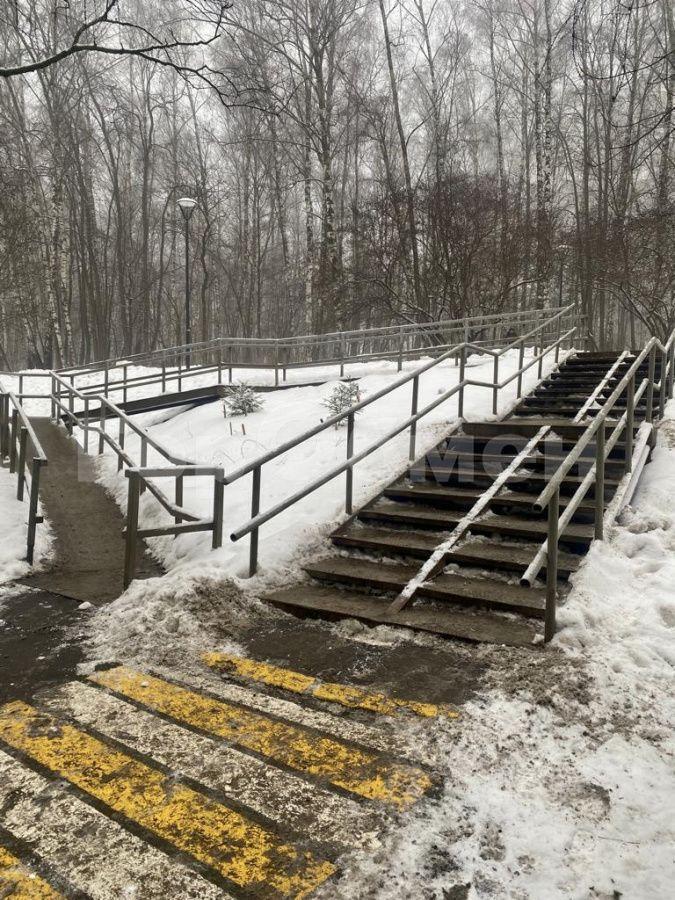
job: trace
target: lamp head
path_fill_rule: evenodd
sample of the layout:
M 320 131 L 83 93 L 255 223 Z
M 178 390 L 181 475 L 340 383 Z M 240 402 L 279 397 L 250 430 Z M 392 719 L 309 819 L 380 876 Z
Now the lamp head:
M 197 204 L 197 201 L 192 198 L 188 197 L 182 197 L 177 200 L 177 203 L 180 208 L 183 215 L 186 220 L 188 220 Z

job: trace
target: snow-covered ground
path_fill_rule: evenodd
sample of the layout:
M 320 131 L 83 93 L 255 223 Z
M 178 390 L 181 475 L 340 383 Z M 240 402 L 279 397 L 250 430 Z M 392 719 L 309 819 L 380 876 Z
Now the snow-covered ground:
M 475 696 L 461 706 L 458 720 L 395 720 L 395 734 L 403 755 L 429 764 L 444 779 L 441 793 L 402 817 L 379 846 L 340 858 L 340 875 L 317 893 L 319 900 L 586 900 L 671 900 L 675 881 L 675 694 L 674 687 L 675 575 L 675 403 L 670 402 L 653 456 L 634 498 L 602 543 L 594 543 L 559 614 L 559 633 L 548 648 L 529 649 L 452 644 L 460 665 L 477 671 Z M 159 582 L 138 582 L 114 604 L 98 611 L 92 623 L 91 662 L 123 657 L 173 673 L 186 673 L 207 687 L 214 676 L 199 670 L 199 651 L 208 647 L 243 653 L 238 637 L 259 622 L 284 615 L 257 602 L 254 582 L 217 581 L 218 567 L 206 565 L 188 580 L 178 568 Z M 407 653 L 447 650 L 448 643 L 433 636 L 348 621 L 321 625 L 327 633 L 366 647 L 404 645 Z M 359 675 L 368 674 L 368 654 L 364 652 Z
M 545 653 L 476 647 L 470 659 L 488 664 L 487 689 L 462 708 L 459 722 L 426 725 L 418 739 L 433 747 L 447 782 L 442 796 L 412 817 L 375 857 L 356 853 L 345 870 L 337 896 L 344 898 L 513 898 L 519 900 L 591 899 L 670 900 L 675 892 L 675 403 L 670 401 L 657 445 L 632 503 L 602 543 L 596 543 L 574 579 L 573 587 L 559 615 L 560 631 Z
M 264 394 L 264 409 L 244 417 L 224 418 L 220 402 L 188 410 L 175 410 L 139 415 L 134 419 L 149 429 L 149 434 L 177 456 L 207 465 L 221 466 L 227 474 L 309 429 L 330 415 L 323 402 L 338 382 L 330 380 L 324 384 Z M 268 578 L 287 577 L 293 562 L 319 542 L 344 513 L 345 476 L 340 476 L 261 527 L 260 564 Z M 228 538 L 232 530 L 249 520 L 251 504 L 251 475 L 225 487 L 223 548 L 212 552 L 210 532 L 150 540 L 152 550 L 168 568 L 214 564 L 229 576 L 244 576 L 248 563 L 248 538 L 233 544 Z M 330 428 L 262 467 L 261 508 L 263 512 L 345 460 L 347 430 Z M 354 503 L 362 503 L 407 466 L 409 433 L 404 431 L 354 468 Z M 365 408 L 355 421 L 355 454 L 371 445 L 409 415 L 412 386 L 409 382 Z M 421 420 L 418 426 L 417 454 L 437 443 L 457 415 L 457 397 L 453 397 Z M 420 377 L 419 410 L 458 382 L 459 370 L 450 359 L 431 369 Z M 394 361 L 360 365 L 359 384 L 363 400 L 401 377 Z M 213 478 L 203 477 L 185 480 L 184 507 L 202 517 L 211 517 L 213 505 Z M 492 391 L 482 387 L 466 388 L 464 415 L 471 419 L 491 418 Z M 128 480 L 117 473 L 113 453 L 109 449 L 100 471 L 103 482 L 124 509 L 126 502 Z M 141 527 L 155 527 L 170 520 L 151 494 L 141 497 Z M 476 356 L 469 361 L 471 378 L 485 382 L 492 381 L 492 358 Z M 510 351 L 501 358 L 500 379 L 507 378 L 518 366 L 518 352 Z M 499 393 L 499 412 L 505 411 L 516 399 L 515 381 Z M 134 459 L 140 460 L 139 437 L 128 434 L 125 447 Z M 538 379 L 535 365 L 524 375 L 524 392 Z M 161 455 L 150 450 L 148 464 L 166 464 Z M 172 497 L 173 479 L 159 484 Z M 406 363 L 407 372 L 421 365 Z

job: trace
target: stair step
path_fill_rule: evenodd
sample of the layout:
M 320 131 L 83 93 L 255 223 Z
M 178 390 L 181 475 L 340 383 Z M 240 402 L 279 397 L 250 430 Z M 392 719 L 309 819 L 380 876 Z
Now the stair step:
M 422 501 L 444 507 L 458 506 L 462 508 L 470 507 L 483 495 L 480 489 L 453 485 L 449 486 L 441 485 L 431 481 L 417 482 L 402 480 L 384 489 L 384 496 L 394 499 Z M 544 515 L 534 511 L 532 505 L 537 495 L 502 489 L 490 502 L 490 509 L 514 509 L 537 516 Z M 577 511 L 577 517 L 593 517 L 595 506 L 592 500 L 584 498 Z M 565 509 L 570 499 L 562 495 L 560 499 L 561 508 Z
M 530 646 L 541 637 L 541 628 L 527 620 L 517 620 L 496 612 L 474 612 L 470 610 L 457 610 L 445 608 L 441 605 L 426 603 L 408 605 L 396 614 L 387 615 L 390 597 L 382 598 L 341 589 L 312 585 L 299 585 L 267 595 L 264 599 L 285 609 L 300 610 L 307 614 L 332 615 L 338 618 L 348 617 L 379 624 L 397 625 L 470 641 L 484 642 L 514 646 Z
M 571 422 L 568 418 L 533 418 L 510 418 L 503 422 L 475 422 L 467 421 L 463 423 L 463 430 L 466 434 L 481 437 L 491 438 L 498 437 L 504 438 L 510 435 L 522 435 L 528 437 L 534 436 L 540 428 L 547 427 L 566 438 L 571 438 L 576 442 L 588 425 Z
M 485 471 L 494 475 L 502 472 L 512 461 L 517 453 L 512 452 L 504 453 L 483 453 L 479 450 L 473 453 L 457 451 L 452 447 L 443 451 L 439 458 L 451 465 L 455 464 L 463 471 L 469 471 L 472 464 L 480 471 Z M 523 465 L 527 467 L 540 468 L 548 468 L 550 473 L 564 461 L 565 455 L 536 452 L 527 457 Z M 606 470 L 613 471 L 621 475 L 624 467 L 622 460 L 609 459 L 606 464 Z M 585 473 L 595 460 L 590 454 L 582 458 L 583 473 Z M 435 455 L 431 458 L 431 464 L 437 466 L 437 461 Z
M 448 452 L 482 453 L 485 447 L 494 455 L 495 450 L 502 452 L 507 448 L 514 451 L 514 455 L 522 450 L 526 446 L 528 439 L 526 435 L 510 434 L 506 431 L 497 437 L 483 437 L 467 434 L 454 435 L 439 444 L 437 448 L 428 455 L 435 453 L 444 455 Z M 575 447 L 576 440 L 552 437 L 550 434 L 538 447 L 550 447 L 553 443 L 555 448 L 566 454 Z M 619 444 L 612 451 L 610 458 L 624 459 L 624 448 Z M 592 440 L 582 451 L 582 456 L 595 456 L 595 446 Z
M 545 610 L 545 590 L 524 587 L 493 579 L 472 579 L 453 573 L 449 575 L 442 574 L 419 589 L 417 595 L 464 604 L 482 606 L 542 618 Z M 360 588 L 379 590 L 383 593 L 398 594 L 417 573 L 417 567 L 401 565 L 383 565 L 379 562 L 345 557 L 332 557 L 304 566 L 306 572 L 316 580 L 333 582 Z
M 418 466 L 409 470 L 408 475 L 411 481 L 432 480 L 445 484 L 452 484 L 459 483 L 467 485 L 479 485 L 484 488 L 492 485 L 495 480 L 495 476 L 473 468 L 456 468 L 451 459 L 447 461 L 440 459 L 427 463 L 424 467 Z M 526 462 L 515 474 L 507 478 L 506 484 L 515 488 L 528 485 L 538 485 L 538 491 L 542 490 L 545 484 L 550 480 L 551 474 L 534 468 L 528 468 Z M 583 480 L 585 476 L 573 472 L 567 474 L 561 482 L 561 488 L 570 488 L 578 486 Z M 606 476 L 605 485 L 608 490 L 617 487 L 621 479 L 616 477 Z M 593 493 L 593 484 L 588 491 Z
M 375 551 L 385 554 L 392 554 L 427 559 L 448 534 L 381 528 L 352 524 L 332 535 L 332 542 L 338 546 L 355 548 L 368 552 Z M 470 540 L 452 551 L 451 561 L 461 565 L 468 565 L 484 570 L 514 571 L 522 574 L 536 553 L 536 548 L 498 542 L 474 541 Z M 559 553 L 558 573 L 559 579 L 566 579 L 579 565 L 579 557 L 566 553 Z
M 452 513 L 427 505 L 396 502 L 385 498 L 368 505 L 359 512 L 359 518 L 363 521 L 378 521 L 392 524 L 427 527 L 439 530 L 452 530 L 462 518 L 462 514 Z M 547 521 L 540 519 L 532 519 L 489 513 L 478 518 L 470 526 L 471 533 L 477 535 L 497 535 L 541 542 L 547 537 Z M 594 533 L 590 525 L 569 525 L 559 540 L 564 544 L 578 546 L 585 550 L 593 539 Z

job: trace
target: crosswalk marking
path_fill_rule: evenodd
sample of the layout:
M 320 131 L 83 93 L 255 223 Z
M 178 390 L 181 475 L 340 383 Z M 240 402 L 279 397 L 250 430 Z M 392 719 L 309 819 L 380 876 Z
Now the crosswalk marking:
M 300 698 L 287 699 L 227 680 L 223 680 L 210 670 L 205 670 L 203 676 L 188 672 L 180 674 L 181 683 L 198 692 L 207 691 L 222 700 L 247 707 L 301 726 L 331 733 L 336 730 L 336 717 L 334 713 L 311 708 L 299 702 Z M 397 719 L 382 717 L 365 724 L 350 717 L 343 716 L 338 719 L 341 739 L 390 755 L 405 756 L 409 748 L 409 729 L 399 729 Z M 421 741 L 415 744 L 416 759 L 422 764 L 430 766 L 434 764 L 435 756 Z M 414 727 L 424 726 L 424 722 L 411 719 L 407 723 Z
M 408 807 L 422 796 L 432 783 L 428 774 L 418 767 L 389 761 L 378 754 L 352 747 L 328 736 L 317 735 L 312 732 L 192 691 L 166 681 L 121 667 L 91 674 L 90 680 L 176 720 L 260 754 L 268 759 L 309 775 L 326 779 L 333 785 L 368 799 L 384 802 L 400 808 Z
M 273 766 L 215 740 L 166 721 L 94 686 L 79 682 L 72 682 L 41 696 L 41 705 L 56 715 L 62 715 L 132 748 L 138 753 L 149 756 L 173 771 L 177 770 L 201 784 L 236 798 L 238 802 L 275 821 L 282 807 L 286 826 L 299 833 L 310 833 L 315 839 L 352 849 L 373 844 L 382 821 L 375 808 L 322 788 L 293 773 Z
M 284 897 L 305 898 L 335 871 L 334 865 L 280 841 L 273 833 L 226 806 L 214 801 L 130 756 L 108 746 L 101 741 L 20 701 L 15 701 L 0 708 L 0 739 L 129 819 L 210 867 L 240 887 L 257 888 L 266 885 Z
M 221 887 L 209 881 L 189 866 L 156 848 L 63 787 L 61 783 L 47 779 L 0 750 L 0 804 L 3 828 L 14 837 L 26 843 L 54 871 L 65 876 L 71 886 L 93 900 L 110 900 L 116 898 L 163 900 L 178 898 L 182 900 L 226 900 L 230 895 Z
M 367 710 L 378 714 L 392 716 L 404 711 L 410 712 L 426 719 L 443 715 L 452 718 L 458 717 L 458 713 L 438 704 L 392 698 L 378 692 L 370 692 L 358 687 L 322 681 L 314 677 L 252 659 L 215 651 L 205 654 L 203 658 L 207 665 L 214 669 L 223 670 L 263 684 L 279 688 L 294 693 L 308 695 L 317 699 L 339 704 L 348 708 Z
M 0 845 L 0 897 L 12 900 L 63 900 L 62 895 L 56 891 L 45 881 L 27 868 L 17 858 Z

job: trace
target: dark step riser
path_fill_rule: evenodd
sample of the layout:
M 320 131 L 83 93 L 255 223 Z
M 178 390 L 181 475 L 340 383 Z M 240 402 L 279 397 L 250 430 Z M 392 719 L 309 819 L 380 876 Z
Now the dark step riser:
M 412 515 L 403 518 L 399 516 L 391 517 L 377 511 L 363 510 L 359 515 L 359 519 L 367 524 L 375 523 L 395 528 L 411 527 L 417 529 L 423 528 L 435 531 L 444 529 L 451 530 L 457 523 L 453 522 L 449 523 L 443 522 L 442 518 L 435 521 Z M 541 543 L 547 536 L 539 530 L 523 528 L 524 529 L 506 528 L 478 522 L 471 525 L 471 534 L 483 536 L 496 536 L 511 540 L 523 540 L 528 542 Z M 582 554 L 586 553 L 592 539 L 588 538 L 569 537 L 563 533 L 560 539 L 560 545 L 577 553 Z
M 444 486 L 474 487 L 484 489 L 492 485 L 495 480 L 490 476 L 477 473 L 449 471 L 436 467 L 434 469 L 416 470 L 410 473 L 410 481 L 414 484 L 420 484 L 426 482 L 432 482 Z M 526 476 L 508 480 L 508 487 L 515 491 L 532 494 L 534 500 L 545 486 L 544 480 Z M 566 480 L 561 483 L 561 493 L 566 494 L 574 493 L 580 483 Z M 607 485 L 604 497 L 609 498 L 613 495 L 616 485 Z M 594 496 L 594 486 L 590 486 L 587 496 Z
M 438 495 L 431 497 L 415 497 L 403 492 L 397 492 L 395 488 L 385 490 L 385 496 L 389 499 L 404 501 L 422 502 L 426 505 L 444 509 L 468 510 L 474 505 L 475 500 L 460 498 L 443 497 Z M 530 505 L 516 504 L 507 500 L 502 500 L 494 497 L 490 502 L 488 508 L 494 512 L 505 513 L 521 516 L 525 521 L 527 516 L 538 520 L 546 518 L 546 512 L 536 513 Z M 573 522 L 579 524 L 588 524 L 594 522 L 594 513 L 591 509 L 579 508 L 572 518 Z
M 433 584 L 418 589 L 415 597 L 432 599 L 452 603 L 473 608 L 481 608 L 520 614 L 534 618 L 544 619 L 544 611 L 536 609 L 528 605 L 520 605 L 516 603 L 502 604 L 481 598 L 473 598 L 460 594 L 452 594 L 447 591 L 434 590 Z M 374 578 L 350 576 L 334 573 L 315 572 L 308 568 L 309 575 L 321 584 L 335 584 L 360 590 L 370 590 L 375 591 L 380 595 L 395 597 L 405 586 L 404 582 L 393 584 L 389 582 L 384 582 Z
M 440 471 L 444 473 L 449 469 L 455 468 L 460 476 L 471 476 L 475 473 L 481 476 L 489 476 L 494 480 L 513 462 L 514 456 L 509 454 L 498 456 L 490 454 L 483 455 L 478 453 L 473 456 L 466 454 L 459 456 L 448 454 L 439 460 L 427 459 L 427 466 L 433 471 Z M 539 456 L 535 458 L 528 458 L 523 465 L 538 472 L 543 472 L 550 477 L 558 470 L 563 461 L 564 457 L 560 456 L 551 457 Z M 620 460 L 610 459 L 605 468 L 606 476 L 620 479 L 624 473 L 624 463 Z M 571 470 L 571 475 L 586 475 L 595 461 L 595 457 L 588 455 L 580 460 Z
M 426 455 L 431 459 L 442 458 L 448 454 L 477 455 L 487 454 L 493 456 L 500 455 L 506 450 L 515 455 L 521 451 L 526 445 L 526 440 L 520 438 L 518 443 L 514 443 L 498 438 L 473 438 L 469 437 L 464 441 L 453 439 L 450 448 L 447 444 L 440 445 L 436 451 Z M 555 455 L 566 455 L 575 447 L 574 443 L 567 440 L 548 439 L 543 445 L 547 450 Z M 620 460 L 625 458 L 625 449 L 619 442 L 610 454 L 610 459 Z M 582 452 L 582 457 L 595 456 L 595 445 L 591 442 Z
M 427 559 L 431 551 L 427 548 L 412 546 L 394 546 L 362 538 L 352 538 L 337 534 L 332 537 L 333 543 L 339 547 L 346 547 L 369 553 L 380 553 L 387 557 L 391 556 L 405 558 Z M 489 560 L 482 563 L 473 557 L 463 558 L 460 550 L 450 556 L 448 562 L 467 567 L 487 571 L 512 572 L 522 574 L 524 566 L 507 560 Z M 571 572 L 563 566 L 559 564 L 558 573 L 558 580 L 563 581 L 567 580 Z M 545 567 L 540 572 L 540 577 L 545 577 Z

